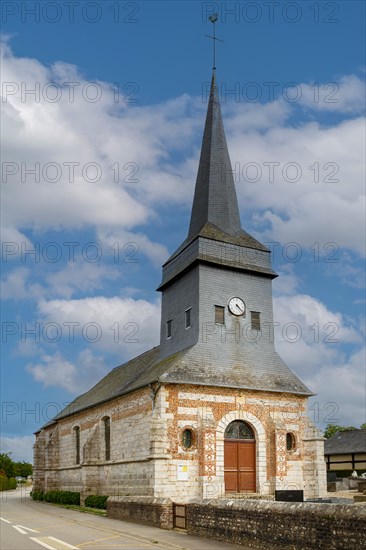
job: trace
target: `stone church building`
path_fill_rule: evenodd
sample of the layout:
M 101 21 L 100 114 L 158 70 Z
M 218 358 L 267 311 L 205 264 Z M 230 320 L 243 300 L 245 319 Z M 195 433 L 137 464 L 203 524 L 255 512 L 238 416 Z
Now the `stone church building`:
M 307 402 L 311 392 L 288 367 L 276 352 L 273 341 L 272 281 L 277 275 L 271 267 L 270 250 L 242 229 L 231 165 L 223 125 L 214 70 L 212 81 L 188 236 L 163 266 L 162 281 L 158 290 L 162 293 L 160 345 L 114 369 L 88 391 L 78 397 L 51 421 L 36 433 L 34 456 L 34 490 L 72 490 L 81 492 L 82 499 L 91 494 L 169 498 L 180 503 L 192 498 L 218 498 L 241 493 L 261 497 L 271 496 L 279 489 L 303 489 L 305 498 L 324 496 L 326 486 L 323 437 L 307 416 Z

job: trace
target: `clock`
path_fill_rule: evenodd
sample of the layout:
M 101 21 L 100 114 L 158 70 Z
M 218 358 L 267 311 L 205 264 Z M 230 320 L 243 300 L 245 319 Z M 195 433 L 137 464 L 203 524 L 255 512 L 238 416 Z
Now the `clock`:
M 233 297 L 229 300 L 228 304 L 228 308 L 231 313 L 236 316 L 241 316 L 245 314 L 246 307 L 244 302 L 241 298 L 237 297 Z

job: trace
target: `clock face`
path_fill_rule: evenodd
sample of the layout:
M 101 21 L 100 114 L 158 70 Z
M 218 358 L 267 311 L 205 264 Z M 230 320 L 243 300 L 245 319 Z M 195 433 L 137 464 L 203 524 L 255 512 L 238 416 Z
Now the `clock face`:
M 237 316 L 241 316 L 245 314 L 245 304 L 243 300 L 238 297 L 234 297 L 229 300 L 228 305 L 229 310 L 232 314 Z

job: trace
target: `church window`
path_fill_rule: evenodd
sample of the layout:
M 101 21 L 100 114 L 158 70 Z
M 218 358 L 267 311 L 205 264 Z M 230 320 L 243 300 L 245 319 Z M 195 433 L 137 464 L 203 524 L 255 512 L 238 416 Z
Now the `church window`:
M 241 420 L 237 420 L 230 423 L 226 428 L 224 437 L 227 439 L 255 439 L 254 433 L 252 429 L 248 424 Z
M 74 435 L 75 455 L 75 462 L 76 464 L 80 464 L 80 428 L 81 427 L 77 426 L 75 427 L 74 428 Z
M 260 312 L 251 311 L 251 329 L 254 330 L 261 330 L 260 317 Z
M 185 326 L 186 328 L 190 328 L 191 324 L 191 308 L 190 308 L 185 311 Z
M 182 433 L 182 443 L 184 448 L 186 449 L 190 449 L 192 446 L 194 442 L 194 435 L 192 430 L 190 429 L 185 429 Z
M 225 309 L 224 307 L 215 305 L 215 323 L 218 324 L 224 324 L 224 313 Z
M 104 427 L 104 433 L 105 453 L 105 460 L 110 460 L 111 449 L 110 448 L 110 417 L 106 417 L 103 419 Z
M 172 320 L 168 320 L 167 323 L 167 338 L 171 338 L 172 334 Z
M 295 437 L 293 433 L 287 433 L 286 436 L 286 445 L 287 451 L 291 451 L 295 450 L 296 446 L 296 442 Z

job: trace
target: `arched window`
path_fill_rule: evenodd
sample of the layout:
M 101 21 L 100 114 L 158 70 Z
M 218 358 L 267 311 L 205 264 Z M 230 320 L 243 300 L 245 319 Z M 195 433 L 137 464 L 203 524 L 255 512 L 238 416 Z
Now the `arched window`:
M 105 417 L 103 418 L 104 430 L 104 435 L 105 455 L 105 459 L 106 461 L 110 460 L 111 452 L 110 430 L 110 417 Z
M 296 449 L 296 441 L 295 437 L 293 433 L 288 432 L 286 435 L 286 447 L 288 452 L 292 451 Z
M 227 427 L 225 431 L 224 437 L 227 439 L 251 439 L 251 440 L 255 439 L 254 433 L 251 427 L 245 422 L 240 420 L 237 420 L 230 423 Z
M 80 428 L 79 426 L 75 426 L 73 430 L 74 432 L 74 440 L 75 458 L 75 462 L 76 464 L 80 464 Z

